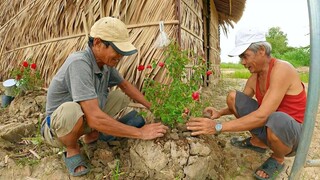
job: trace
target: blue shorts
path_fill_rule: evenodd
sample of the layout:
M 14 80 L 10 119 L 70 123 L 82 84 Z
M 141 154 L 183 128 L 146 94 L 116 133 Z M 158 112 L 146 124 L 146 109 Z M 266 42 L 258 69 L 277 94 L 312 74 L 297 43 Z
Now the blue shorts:
M 271 129 L 274 134 L 288 147 L 292 148 L 292 152 L 286 156 L 291 156 L 295 155 L 299 142 L 300 137 L 302 130 L 302 124 L 299 123 L 293 118 L 289 115 L 283 112 L 278 111 L 272 113 L 268 118 L 266 122 L 265 126 L 256 128 L 249 131 L 256 136 L 266 144 L 269 146 L 269 144 L 267 141 L 267 127 Z M 257 101 L 241 92 L 237 91 L 236 93 L 235 106 L 237 112 L 240 117 L 242 117 L 258 109 L 259 106 Z

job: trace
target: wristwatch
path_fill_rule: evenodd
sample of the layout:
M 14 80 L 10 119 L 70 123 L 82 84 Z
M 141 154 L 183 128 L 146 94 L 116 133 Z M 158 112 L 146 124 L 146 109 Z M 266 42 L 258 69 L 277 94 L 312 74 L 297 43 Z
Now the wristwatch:
M 215 129 L 216 133 L 215 134 L 217 135 L 221 133 L 222 128 L 222 124 L 221 123 L 217 123 L 215 126 Z

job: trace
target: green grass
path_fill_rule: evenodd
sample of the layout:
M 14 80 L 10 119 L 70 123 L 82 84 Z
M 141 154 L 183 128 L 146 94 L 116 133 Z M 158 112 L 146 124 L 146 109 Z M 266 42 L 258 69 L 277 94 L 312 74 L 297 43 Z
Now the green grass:
M 220 66 L 221 68 L 226 69 L 244 69 L 243 65 L 234 63 L 221 63 Z
M 222 72 L 222 77 L 225 78 L 245 79 L 249 78 L 251 74 L 250 73 L 248 70 L 243 67 L 244 66 L 240 64 L 230 63 L 221 63 L 220 67 L 221 67 Z M 309 73 L 299 73 L 300 78 L 302 82 L 307 83 L 308 83 L 309 79 Z M 223 73 L 225 71 L 234 71 L 234 73 Z
M 114 180 L 119 180 L 120 176 L 124 173 L 120 171 L 120 160 L 118 159 L 117 158 L 115 162 L 116 164 L 116 165 L 114 169 L 112 170 L 112 174 L 111 179 Z
M 221 63 L 222 75 L 225 78 L 232 78 L 241 79 L 245 79 L 249 78 L 251 74 L 250 73 L 247 69 L 245 69 L 243 65 L 239 64 L 231 63 Z M 234 71 L 234 73 L 230 72 L 231 73 L 223 73 L 223 71 Z
M 251 75 L 249 71 L 245 70 L 235 70 L 235 72 L 234 73 L 230 73 L 222 74 L 222 77 L 227 78 L 243 79 L 248 79 L 250 76 Z
M 309 82 L 309 73 L 299 73 L 300 78 L 302 82 L 307 83 Z

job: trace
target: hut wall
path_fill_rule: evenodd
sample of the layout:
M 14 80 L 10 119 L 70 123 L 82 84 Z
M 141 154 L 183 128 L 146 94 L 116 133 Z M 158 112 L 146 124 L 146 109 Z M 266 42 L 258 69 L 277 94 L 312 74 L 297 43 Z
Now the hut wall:
M 161 61 L 163 57 L 163 50 L 154 46 L 156 39 L 159 34 L 159 22 L 164 21 L 165 31 L 172 40 L 180 40 L 182 49 L 189 49 L 195 51 L 197 54 L 205 56 L 203 21 L 203 7 L 204 5 L 202 0 L 170 0 L 166 1 L 150 0 L 107 0 L 109 1 L 98 0 L 86 1 L 82 0 L 74 1 L 58 0 L 54 1 L 48 0 L 22 0 L 18 1 L 6 0 L 0 1 L 0 42 L 0 80 L 11 78 L 9 73 L 26 59 L 31 57 L 33 62 L 37 63 L 38 67 L 45 82 L 45 88 L 49 83 L 54 75 L 70 53 L 85 48 L 87 41 L 87 36 L 93 23 L 101 17 L 106 16 L 115 16 L 123 20 L 129 29 L 132 42 L 138 48 L 139 52 L 132 56 L 126 57 L 117 65 L 120 72 L 126 79 L 135 84 L 138 88 L 142 87 L 145 77 L 150 75 L 145 71 L 140 72 L 136 70 L 137 65 L 148 65 L 152 60 Z M 212 52 L 219 52 L 218 23 L 217 16 L 211 23 L 213 27 L 210 31 L 212 43 Z M 159 68 L 154 68 L 151 77 L 165 82 L 165 71 L 159 71 Z M 219 61 L 210 59 L 210 64 L 218 65 Z M 180 14 L 176 11 L 180 2 Z

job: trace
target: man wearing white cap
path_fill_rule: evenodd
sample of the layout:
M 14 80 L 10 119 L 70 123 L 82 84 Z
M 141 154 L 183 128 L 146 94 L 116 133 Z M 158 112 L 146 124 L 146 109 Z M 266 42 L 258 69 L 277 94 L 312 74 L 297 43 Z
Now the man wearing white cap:
M 97 21 L 91 28 L 89 41 L 85 50 L 73 53 L 69 56 L 51 81 L 47 94 L 46 117 L 42 124 L 42 134 L 47 143 L 53 146 L 61 147 L 65 147 L 66 151 L 63 155 L 64 160 L 70 174 L 74 176 L 82 176 L 90 171 L 89 166 L 84 157 L 80 153 L 80 148 L 78 144 L 79 138 L 83 135 L 84 144 L 94 142 L 99 139 L 107 141 L 116 137 L 124 137 L 142 139 L 146 140 L 161 137 L 166 133 L 167 127 L 160 123 L 146 124 L 144 120 L 136 111 L 132 111 L 125 115 L 117 121 L 113 118 L 119 111 L 127 106 L 129 102 L 128 96 L 150 109 L 151 103 L 146 100 L 141 92 L 121 76 L 115 67 L 124 56 L 128 56 L 137 52 L 136 48 L 130 43 L 129 33 L 124 23 L 118 19 L 111 17 L 104 17 Z M 108 92 L 112 86 L 118 86 L 124 93 L 117 91 Z
M 193 131 L 191 135 L 208 134 L 218 134 L 222 132 L 229 132 L 250 131 L 252 136 L 246 139 L 232 138 L 231 144 L 240 148 L 246 148 L 261 153 L 265 153 L 268 147 L 274 152 L 253 174 L 258 179 L 273 179 L 281 172 L 284 167 L 284 156 L 294 156 L 298 146 L 306 105 L 306 92 L 297 72 L 293 66 L 287 62 L 271 57 L 271 45 L 266 40 L 264 33 L 256 29 L 242 29 L 237 34 L 235 43 L 236 47 L 230 52 L 229 56 L 239 56 L 241 59 L 241 64 L 250 71 L 251 75 L 247 81 L 243 92 L 235 91 L 231 91 L 227 97 L 227 107 L 218 111 L 212 107 L 207 107 L 204 112 L 209 118 L 192 118 L 187 124 L 187 128 Z M 212 120 L 228 114 L 234 114 L 237 119 L 222 123 Z M 251 98 L 255 95 L 255 99 Z

